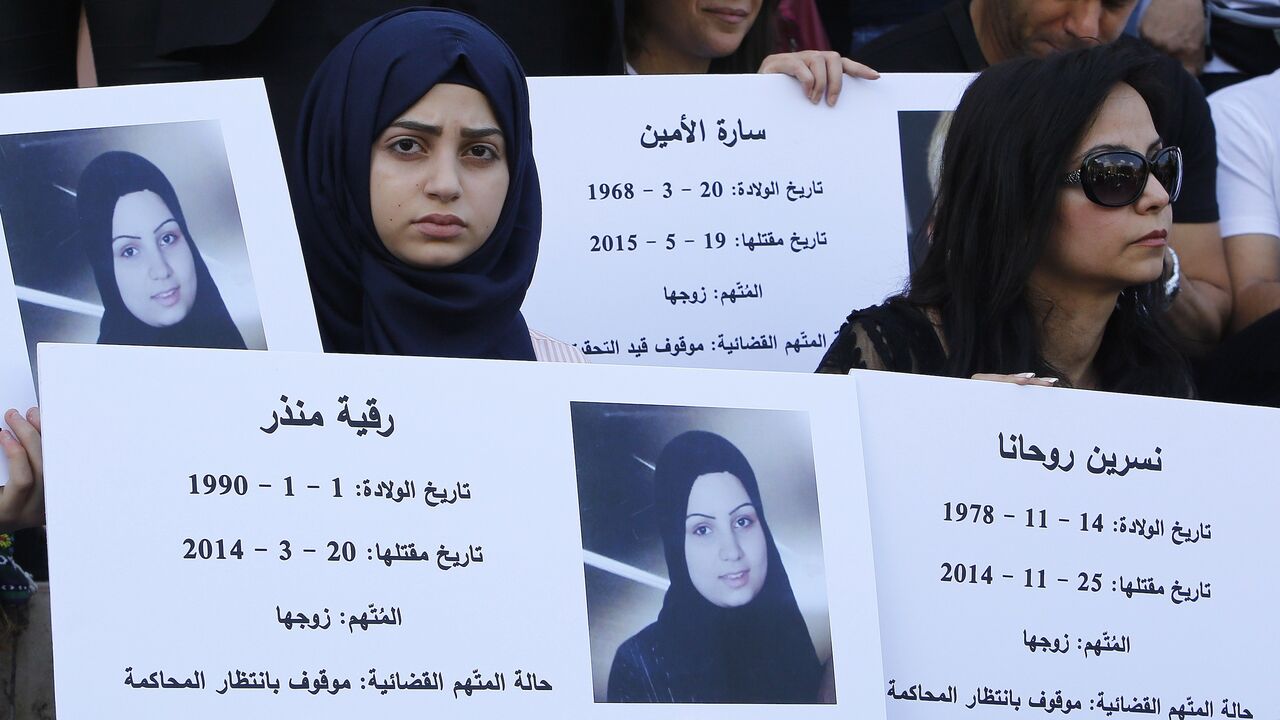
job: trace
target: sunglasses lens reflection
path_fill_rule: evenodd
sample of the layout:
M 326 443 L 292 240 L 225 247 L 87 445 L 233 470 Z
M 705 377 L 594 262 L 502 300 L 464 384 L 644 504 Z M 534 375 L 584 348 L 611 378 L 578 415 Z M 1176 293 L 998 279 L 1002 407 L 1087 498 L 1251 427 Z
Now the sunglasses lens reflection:
M 1132 203 L 1141 193 L 1146 175 L 1145 160 L 1136 154 L 1116 152 L 1100 154 L 1090 159 L 1085 169 L 1085 178 L 1087 186 L 1091 190 L 1096 202 L 1105 206 L 1118 207 Z
M 1152 173 L 1169 195 L 1171 201 L 1176 200 L 1180 192 L 1182 176 L 1182 168 L 1181 155 L 1177 148 L 1166 148 L 1158 153 L 1152 163 Z

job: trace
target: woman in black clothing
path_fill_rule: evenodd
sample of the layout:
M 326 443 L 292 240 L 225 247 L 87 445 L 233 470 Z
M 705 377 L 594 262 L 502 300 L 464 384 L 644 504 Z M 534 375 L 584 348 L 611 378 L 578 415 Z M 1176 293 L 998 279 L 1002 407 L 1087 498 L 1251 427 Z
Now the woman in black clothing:
M 817 703 L 822 669 L 764 514 L 758 483 L 748 461 L 732 443 L 715 433 L 691 430 L 676 437 L 664 447 L 654 470 L 654 499 L 670 582 L 658 618 L 619 646 L 609 674 L 607 699 L 612 702 L 739 703 Z
M 835 373 L 864 368 L 1183 397 L 1194 393 L 1185 364 L 1162 328 L 1162 312 L 1177 290 L 1165 261 L 1172 201 L 1181 187 L 1181 156 L 1177 148 L 1162 146 L 1152 115 L 1163 107 L 1151 57 L 1126 48 L 1109 45 L 1041 58 L 1024 58 L 991 67 L 972 83 L 957 110 L 944 149 L 939 191 L 927 226 L 929 251 L 904 292 L 882 305 L 851 313 L 818 369 Z
M 76 192 L 80 225 L 79 239 L 90 262 L 104 308 L 98 343 L 115 344 L 245 349 L 245 343 L 229 313 L 190 232 L 174 188 L 161 170 L 148 160 L 131 152 L 111 151 L 99 155 L 84 169 Z

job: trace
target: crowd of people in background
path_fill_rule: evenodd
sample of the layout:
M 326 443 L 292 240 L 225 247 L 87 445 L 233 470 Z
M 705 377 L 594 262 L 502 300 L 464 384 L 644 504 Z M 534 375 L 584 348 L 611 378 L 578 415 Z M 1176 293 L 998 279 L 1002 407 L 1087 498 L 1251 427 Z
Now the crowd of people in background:
M 519 311 L 538 249 L 541 195 L 531 151 L 526 75 L 779 72 L 794 77 L 810 101 L 836 104 L 843 82 L 875 79 L 879 72 L 980 72 L 958 109 L 944 148 L 938 199 L 926 229 L 928 252 L 902 294 L 851 315 L 820 367 L 837 373 L 860 367 L 1280 406 L 1280 0 L 528 0 L 399 1 L 49 0 L 0 6 L 0 91 L 264 76 L 297 215 L 326 350 L 463 357 L 580 360 L 580 354 L 527 328 Z M 0 493 L 0 530 L 41 525 L 43 514 L 38 411 L 4 416 L 12 432 L 0 432 L 12 479 Z M 464 253 L 424 256 L 401 241 L 408 226 L 433 238 L 475 234 Z M 402 186 L 426 187 L 420 212 L 401 218 L 370 214 Z M 465 11 L 493 29 L 479 33 L 453 12 L 401 10 L 423 4 Z M 432 30 L 462 22 L 469 41 L 444 41 Z M 402 57 L 413 57 L 420 74 L 395 71 Z M 41 569 L 43 558 L 28 556 L 20 562 Z M 355 198 L 350 208 L 329 200 Z

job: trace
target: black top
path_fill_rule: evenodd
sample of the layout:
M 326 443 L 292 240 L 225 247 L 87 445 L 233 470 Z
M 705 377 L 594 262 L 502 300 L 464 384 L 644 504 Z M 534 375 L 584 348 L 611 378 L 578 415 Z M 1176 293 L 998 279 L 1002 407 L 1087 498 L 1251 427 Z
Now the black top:
M 927 316 L 916 306 L 900 300 L 890 300 L 884 304 L 855 311 L 849 315 L 822 359 L 817 372 L 843 374 L 852 369 L 867 369 L 935 375 L 944 375 L 945 354 L 938 335 Z
M 1199 223 L 1218 222 L 1219 216 L 1216 195 L 1217 156 L 1215 134 L 1209 108 L 1199 83 L 1168 55 L 1159 54 L 1158 72 L 1169 93 L 1168 105 L 1157 119 L 1158 130 L 1165 144 L 1176 145 L 1182 149 L 1184 161 L 1184 178 L 1181 196 L 1174 204 L 1174 221 L 1180 223 Z M 944 7 L 886 33 L 859 50 L 854 58 L 881 72 L 978 72 L 989 66 L 980 48 L 969 12 L 969 0 L 956 0 Z M 1125 36 L 1115 42 L 1146 44 L 1142 41 Z
M 937 9 L 945 4 L 946 0 L 847 0 L 849 14 L 855 27 L 875 25 L 900 24 Z
M 924 310 L 900 297 L 889 298 L 884 304 L 851 312 L 816 369 L 818 373 L 845 374 L 854 369 L 867 369 L 941 376 L 954 376 L 946 367 L 946 351 L 937 329 Z M 1189 379 L 1172 381 L 1164 386 L 1158 384 L 1159 376 L 1139 360 L 1133 360 L 1141 383 L 1128 382 L 1124 388 L 1117 383 L 1105 384 L 1100 390 L 1116 392 L 1138 392 L 1155 396 L 1189 398 L 1196 396 Z M 1275 347 L 1280 332 L 1273 332 L 1269 347 Z M 1269 381 L 1274 386 L 1276 372 L 1265 373 Z M 1256 352 L 1267 346 L 1255 342 L 1251 349 Z M 1272 329 L 1280 329 L 1280 312 Z M 1257 352 L 1261 356 L 1271 357 L 1265 353 Z

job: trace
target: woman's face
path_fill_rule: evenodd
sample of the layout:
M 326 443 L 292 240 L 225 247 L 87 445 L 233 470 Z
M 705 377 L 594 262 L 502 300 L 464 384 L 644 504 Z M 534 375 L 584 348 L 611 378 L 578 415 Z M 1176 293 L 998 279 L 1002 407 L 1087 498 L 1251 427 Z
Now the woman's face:
M 112 226 L 112 248 L 114 275 L 124 305 L 138 320 L 152 327 L 164 327 L 174 325 L 185 318 L 193 306 L 197 290 L 197 276 L 191 247 L 172 211 L 157 193 L 145 190 L 122 195 L 115 205 Z
M 1059 192 L 1056 221 L 1047 248 L 1033 272 L 1032 283 L 1040 286 L 1063 285 L 1093 289 L 1108 293 L 1156 280 L 1162 274 L 1167 234 L 1172 226 L 1172 209 L 1167 191 L 1153 175 L 1148 180 L 1143 194 L 1131 205 L 1115 208 L 1100 206 L 1089 200 L 1079 185 L 1063 187 Z M 1062 173 L 1064 177 L 1079 167 L 1084 155 L 1096 149 L 1133 149 L 1149 158 L 1161 145 L 1149 111 L 1141 96 L 1128 84 L 1119 84 L 1111 91 Z
M 756 510 L 740 480 L 729 472 L 700 475 L 692 485 L 688 503 L 684 538 L 685 558 L 692 584 L 705 599 L 718 607 L 737 607 L 749 603 L 762 589 L 767 573 L 767 541 Z
M 646 47 L 654 49 L 669 47 L 689 56 L 708 59 L 725 57 L 737 51 L 760 12 L 762 0 L 640 0 L 644 3 L 648 34 L 645 39 Z
M 501 214 L 510 181 L 504 136 L 485 96 L 479 90 L 456 84 L 438 84 L 384 130 L 373 146 L 370 167 L 370 206 L 375 228 L 383 244 L 395 257 L 414 267 L 436 269 L 449 267 L 469 257 L 487 241 Z

